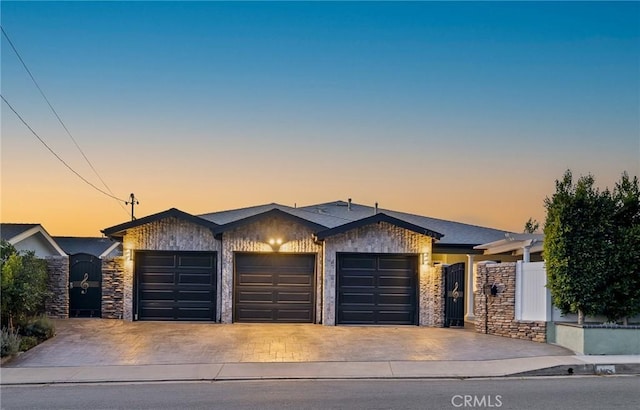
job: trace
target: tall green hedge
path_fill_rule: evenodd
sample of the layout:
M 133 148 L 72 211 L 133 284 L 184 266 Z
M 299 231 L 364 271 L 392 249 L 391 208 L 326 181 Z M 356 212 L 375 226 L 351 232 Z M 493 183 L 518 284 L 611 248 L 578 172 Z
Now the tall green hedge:
M 604 315 L 613 322 L 640 313 L 640 199 L 637 176 L 631 180 L 625 172 L 613 191 L 596 189 L 594 177 L 590 175 L 580 177 L 574 184 L 571 171 L 566 171 L 562 179 L 556 181 L 556 193 L 550 198 L 546 198 L 545 205 L 547 212 L 544 230 L 545 238 L 544 249 L 548 278 L 548 283 L 555 305 L 565 313 L 577 313 L 581 324 L 585 315 Z

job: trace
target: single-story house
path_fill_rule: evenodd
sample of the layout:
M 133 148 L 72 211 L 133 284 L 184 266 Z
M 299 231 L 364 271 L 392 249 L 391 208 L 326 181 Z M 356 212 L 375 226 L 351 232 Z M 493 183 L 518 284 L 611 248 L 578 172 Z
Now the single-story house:
M 62 248 L 58 244 L 48 233 L 41 224 L 29 223 L 0 223 L 0 238 L 7 241 L 18 251 L 33 251 L 36 257 L 41 258 L 56 256 L 65 256 L 66 254 Z
M 474 260 L 495 259 L 495 255 L 485 256 L 476 246 L 505 239 L 505 231 L 444 220 L 357 204 L 349 200 L 293 208 L 275 203 L 199 215 L 193 215 L 174 208 L 104 229 L 102 234 L 123 244 L 123 266 L 111 266 L 109 273 L 110 280 L 122 289 L 122 310 L 111 310 L 109 315 L 127 320 L 198 320 L 222 322 L 269 322 L 339 324 L 395 324 L 442 326 L 455 322 L 448 316 L 457 314 L 455 323 L 460 324 L 464 316 L 473 318 L 472 284 Z M 518 255 L 500 255 L 502 261 L 516 261 Z M 103 288 L 103 307 L 105 294 L 111 291 Z

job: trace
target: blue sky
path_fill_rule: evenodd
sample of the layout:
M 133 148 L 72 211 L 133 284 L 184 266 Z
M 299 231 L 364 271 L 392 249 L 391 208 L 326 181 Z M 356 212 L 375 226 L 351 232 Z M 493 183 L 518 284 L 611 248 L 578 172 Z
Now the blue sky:
M 543 199 L 552 193 L 554 180 L 570 167 L 577 175 L 591 172 L 602 185 L 612 185 L 624 171 L 640 175 L 640 3 L 444 2 L 376 3 L 318 2 L 1 2 L 2 24 L 54 106 L 105 180 L 119 197 L 126 198 L 131 190 L 142 198 L 141 216 L 174 207 L 195 213 L 273 202 L 307 204 L 351 197 L 361 203 L 380 202 L 383 207 L 518 231 L 529 216 L 544 219 Z M 2 110 L 2 221 L 43 223 L 57 234 L 97 234 L 99 230 L 127 219 L 115 202 L 93 191 L 53 159 L 3 105 Z M 2 42 L 2 94 L 49 143 L 83 175 L 96 180 L 50 112 L 3 37 Z M 44 210 L 25 205 L 49 201 L 54 209 Z

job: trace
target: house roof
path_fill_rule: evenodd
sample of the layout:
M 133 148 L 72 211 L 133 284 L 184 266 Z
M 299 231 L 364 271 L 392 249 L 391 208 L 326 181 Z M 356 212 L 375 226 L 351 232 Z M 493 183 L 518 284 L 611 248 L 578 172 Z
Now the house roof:
M 101 231 L 105 235 L 110 237 L 119 238 L 123 237 L 126 231 L 136 227 L 163 219 L 171 217 L 188 221 L 193 223 L 198 224 L 213 230 L 219 226 L 218 224 L 202 218 L 184 212 L 175 208 L 171 208 L 171 209 L 151 215 L 107 228 Z
M 385 209 L 378 209 L 378 213 L 382 213 L 400 220 L 443 235 L 437 245 L 460 245 L 473 246 L 497 240 L 504 238 L 506 231 L 428 217 Z M 298 209 L 321 215 L 331 216 L 340 220 L 349 222 L 368 217 L 375 214 L 375 207 L 367 206 L 354 203 L 350 203 L 343 201 L 335 201 L 326 203 L 302 207 Z M 328 226 L 332 228 L 338 225 Z
M 41 225 L 30 223 L 0 223 L 0 238 L 10 242 L 10 240 L 19 235 L 27 231 Z
M 504 254 L 521 255 L 524 253 L 524 248 L 529 248 L 531 253 L 538 253 L 543 251 L 544 234 L 523 234 L 507 233 L 502 239 L 488 243 L 475 246 L 474 249 L 483 250 L 483 254 L 488 255 Z
M 173 208 L 166 211 L 109 228 L 102 231 L 105 235 L 113 237 L 122 237 L 127 229 L 172 216 L 188 220 L 208 227 L 218 236 L 225 231 L 252 222 L 269 215 L 279 215 L 289 217 L 308 226 L 321 237 L 325 237 L 376 221 L 383 220 L 419 233 L 428 235 L 440 240 L 437 245 L 443 249 L 461 249 L 471 252 L 471 247 L 503 239 L 507 231 L 401 212 L 341 201 L 335 201 L 301 207 L 292 207 L 276 203 L 265 204 L 249 207 L 202 214 L 195 216 Z M 374 216 L 379 219 L 367 219 Z
M 321 228 L 329 228 L 352 221 L 349 219 L 341 218 L 337 216 L 318 214 L 302 208 L 297 208 L 275 203 L 270 203 L 261 205 L 224 211 L 210 213 L 198 215 L 198 217 L 205 219 L 220 225 L 224 225 L 276 209 L 321 226 Z
M 116 242 L 104 237 L 79 237 L 57 236 L 54 239 L 59 245 L 68 255 L 72 255 L 80 253 L 84 253 L 96 256 L 102 258 L 108 255 L 121 246 L 121 242 Z
M 13 245 L 15 245 L 31 237 L 39 237 L 43 239 L 46 244 L 46 246 L 56 254 L 62 256 L 66 255 L 64 251 L 48 233 L 41 224 L 27 223 L 0 223 L 0 237 Z
M 439 233 L 388 215 L 381 213 L 377 213 L 377 214 L 344 224 L 337 226 L 333 228 L 318 232 L 316 235 L 317 239 L 321 240 L 331 236 L 346 232 L 353 229 L 379 222 L 386 222 L 411 231 L 437 239 L 440 239 L 443 235 Z
M 214 230 L 217 237 L 218 236 L 225 232 L 238 227 L 253 223 L 268 217 L 279 216 L 284 218 L 301 224 L 308 227 L 315 232 L 326 229 L 326 227 L 313 222 L 307 219 L 294 215 L 292 212 L 283 210 L 276 207 L 265 211 L 264 212 L 251 215 L 220 226 Z

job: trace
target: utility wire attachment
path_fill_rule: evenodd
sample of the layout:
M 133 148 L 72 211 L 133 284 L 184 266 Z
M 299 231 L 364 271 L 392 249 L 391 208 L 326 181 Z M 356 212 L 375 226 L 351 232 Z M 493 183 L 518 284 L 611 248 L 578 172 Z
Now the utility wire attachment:
M 134 207 L 135 205 L 139 205 L 139 202 L 135 197 L 134 193 L 131 193 L 130 196 L 130 201 L 126 201 L 125 204 L 127 205 L 131 205 L 131 220 L 133 221 L 136 219 L 134 215 Z

